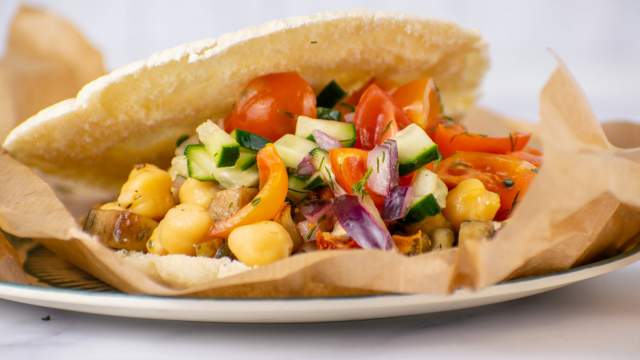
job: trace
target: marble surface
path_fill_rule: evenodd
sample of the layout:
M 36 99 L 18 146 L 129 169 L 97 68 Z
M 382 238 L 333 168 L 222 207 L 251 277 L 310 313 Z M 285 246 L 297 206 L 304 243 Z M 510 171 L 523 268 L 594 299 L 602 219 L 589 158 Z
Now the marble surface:
M 69 312 L 18 304 L 0 300 L 0 359 L 172 359 L 193 357 L 235 359 L 323 359 L 332 358 L 367 359 L 470 358 L 477 359 L 551 358 L 566 359 L 637 359 L 640 355 L 640 288 L 637 284 L 640 274 L 640 263 L 625 269 L 548 293 L 516 301 L 457 312 L 392 319 L 336 323 L 291 325 L 244 325 L 195 323 L 118 318 Z

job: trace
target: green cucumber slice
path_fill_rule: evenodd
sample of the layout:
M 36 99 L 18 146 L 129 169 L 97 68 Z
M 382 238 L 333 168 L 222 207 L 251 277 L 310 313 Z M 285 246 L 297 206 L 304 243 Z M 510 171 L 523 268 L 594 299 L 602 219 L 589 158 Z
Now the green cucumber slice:
M 216 166 L 213 158 L 204 145 L 200 144 L 187 145 L 184 152 L 187 162 L 187 166 L 188 176 L 202 181 L 211 181 L 215 180 L 213 172 L 216 168 Z
M 318 129 L 331 136 L 342 143 L 342 145 L 346 147 L 350 147 L 354 145 L 356 140 L 356 133 L 355 126 L 350 123 L 328 120 L 315 119 L 304 116 L 299 116 L 297 120 L 296 129 L 296 135 L 310 140 L 314 140 L 312 134 L 313 130 Z
M 239 145 L 250 150 L 257 151 L 264 147 L 270 141 L 260 136 L 244 130 L 239 129 L 235 129 L 230 135 Z
M 217 167 L 229 167 L 234 166 L 239 156 L 240 146 L 231 136 L 211 121 L 209 120 L 199 126 L 196 130 L 201 143 L 203 143 L 208 151 L 213 156 Z
M 289 175 L 288 182 L 288 191 L 287 198 L 288 198 L 295 203 L 299 202 L 305 198 L 310 192 L 310 191 L 306 189 L 307 179 L 302 178 L 294 175 Z
M 396 134 L 394 138 L 396 140 L 398 149 L 399 171 L 400 175 L 405 175 L 435 160 L 440 159 L 440 154 L 436 144 L 430 138 L 422 128 L 415 124 L 411 124 Z
M 245 170 L 241 170 L 238 166 L 231 167 L 215 168 L 214 173 L 215 178 L 221 186 L 228 189 L 242 187 L 254 187 L 258 186 L 259 178 L 258 170 L 256 165 L 254 165 Z
M 340 100 L 346 96 L 347 92 L 339 86 L 335 80 L 333 80 L 323 88 L 317 96 L 316 102 L 319 107 L 331 108 L 335 106 Z
M 298 165 L 303 159 L 307 155 L 314 149 L 317 148 L 317 144 L 309 140 L 291 134 L 287 134 L 278 139 L 274 144 L 278 153 L 278 154 L 288 168 L 297 169 Z
M 405 222 L 412 223 L 419 222 L 427 216 L 433 216 L 438 214 L 446 205 L 446 199 L 448 191 L 447 187 L 442 180 L 440 180 L 436 174 L 424 168 L 420 168 L 417 172 L 414 180 L 412 184 L 410 205 L 409 210 L 404 219 Z
M 245 170 L 251 167 L 256 164 L 256 156 L 257 156 L 256 152 L 251 150 L 240 147 L 240 154 L 237 161 L 235 165 L 237 167 L 241 170 Z

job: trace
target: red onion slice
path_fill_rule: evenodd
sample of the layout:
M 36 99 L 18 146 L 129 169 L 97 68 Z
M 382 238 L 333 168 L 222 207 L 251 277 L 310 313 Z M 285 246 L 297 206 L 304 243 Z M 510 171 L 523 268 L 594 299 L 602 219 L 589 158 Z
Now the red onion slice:
M 354 123 L 355 112 L 353 112 L 345 114 L 343 118 L 345 122 L 352 123 Z
M 307 221 L 314 223 L 318 223 L 324 215 L 325 217 L 333 215 L 333 210 L 331 201 L 327 200 L 318 200 L 305 203 L 300 206 L 300 211 Z
M 313 163 L 313 160 L 310 154 L 307 154 L 303 159 L 298 165 L 296 172 L 299 176 L 307 177 L 313 175 L 316 171 L 316 169 Z
M 297 229 L 300 234 L 305 242 L 312 242 L 316 240 L 317 224 L 305 220 L 296 224 Z
M 384 224 L 380 224 L 376 219 L 360 202 L 356 196 L 350 195 L 343 195 L 334 199 L 334 210 L 340 224 L 354 241 L 361 247 L 365 249 L 377 249 L 390 250 L 395 246 L 388 230 Z
M 389 195 L 385 198 L 382 212 L 382 216 L 385 221 L 393 221 L 401 219 L 405 217 L 407 212 L 410 198 L 410 187 L 401 185 L 392 189 Z
M 369 152 L 367 160 L 367 165 L 372 171 L 367 183 L 368 188 L 377 194 L 384 196 L 388 196 L 393 188 L 397 187 L 399 181 L 398 158 L 398 152 L 396 140 L 390 139 L 377 146 Z
M 316 129 L 311 132 L 315 141 L 321 149 L 328 151 L 332 149 L 343 147 L 340 141 L 320 130 Z

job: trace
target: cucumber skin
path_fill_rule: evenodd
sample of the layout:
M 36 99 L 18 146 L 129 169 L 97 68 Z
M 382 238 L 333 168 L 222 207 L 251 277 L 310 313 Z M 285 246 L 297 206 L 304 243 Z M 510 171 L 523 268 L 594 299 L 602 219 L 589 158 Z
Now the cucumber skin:
M 419 202 L 412 206 L 402 222 L 407 223 L 416 223 L 424 219 L 425 217 L 437 215 L 441 210 L 434 195 L 430 194 L 422 198 Z
M 195 175 L 195 171 L 193 169 L 194 164 L 191 162 L 194 162 L 190 158 L 192 152 L 199 150 L 210 156 L 206 149 L 204 145 L 200 144 L 194 144 L 188 145 L 185 149 L 184 153 L 187 160 L 187 164 L 188 176 L 195 179 L 202 181 L 214 181 L 215 179 L 213 174 L 213 170 L 211 170 L 211 176 L 199 176 Z
M 229 167 L 234 166 L 240 154 L 240 150 L 239 145 L 224 145 L 220 148 L 219 153 L 215 155 L 216 163 L 217 167 Z
M 270 142 L 266 139 L 260 136 L 244 130 L 237 129 L 232 132 L 231 136 L 242 146 L 251 150 L 258 151 L 266 145 L 266 144 Z
M 437 160 L 441 159 L 441 155 L 436 146 L 428 151 L 424 152 L 412 161 L 404 163 L 400 162 L 399 167 L 399 174 L 402 176 L 410 173 L 431 162 Z

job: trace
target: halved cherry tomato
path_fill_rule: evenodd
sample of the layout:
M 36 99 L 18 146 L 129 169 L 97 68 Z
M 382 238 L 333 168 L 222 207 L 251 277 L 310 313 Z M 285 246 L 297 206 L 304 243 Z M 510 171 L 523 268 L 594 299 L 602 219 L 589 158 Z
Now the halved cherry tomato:
M 536 167 L 527 161 L 521 160 L 509 155 L 503 155 L 475 152 L 458 152 L 453 155 L 441 161 L 437 169 L 438 176 L 446 183 L 449 188 L 453 188 L 462 181 L 469 178 L 475 178 L 481 181 L 489 191 L 499 194 L 501 205 L 495 219 L 502 220 L 507 218 L 517 200 L 523 197 L 536 173 Z
M 360 99 L 364 93 L 370 85 L 375 84 L 383 90 L 388 92 L 392 91 L 395 85 L 390 81 L 372 78 L 357 90 L 349 95 L 345 101 L 347 103 L 351 105 L 355 106 L 359 103 Z
M 361 248 L 354 240 L 349 237 L 339 236 L 332 235 L 330 232 L 325 232 L 319 231 L 316 235 L 316 245 L 318 249 L 323 250 L 336 250 L 357 249 Z
M 528 161 L 537 167 L 541 166 L 543 161 L 542 152 L 534 148 L 528 147 L 521 151 L 515 152 L 510 154 L 510 155 L 518 158 L 524 160 Z
M 348 194 L 353 194 L 353 186 L 363 178 L 367 171 L 367 151 L 354 148 L 337 148 L 329 151 L 329 158 L 334 175 L 337 182 Z M 370 196 L 378 208 L 384 205 L 384 197 L 375 193 L 371 190 L 367 189 Z
M 258 77 L 252 80 L 243 91 L 229 116 L 225 120 L 225 131 L 230 132 L 237 128 L 257 134 L 273 141 L 285 134 L 295 132 L 296 120 L 298 115 L 316 117 L 316 98 L 312 88 L 301 76 L 294 72 L 286 72 L 284 73 L 274 73 Z
M 398 130 L 407 126 L 412 123 L 407 116 L 393 101 L 390 95 L 375 84 L 371 84 L 363 94 L 356 108 L 354 119 L 354 123 L 356 130 L 356 147 L 369 150 L 393 136 Z
M 431 135 L 432 140 L 438 145 L 438 148 L 443 157 L 448 157 L 458 151 L 463 151 L 482 152 L 498 154 L 506 154 L 519 151 L 525 148 L 531 137 L 531 133 L 510 133 L 508 137 L 491 137 L 481 134 L 469 133 L 463 125 L 450 121 L 443 121 L 437 124 Z
M 411 121 L 425 129 L 429 129 L 434 127 L 442 116 L 443 109 L 439 92 L 434 80 L 431 78 L 423 78 L 406 83 L 396 89 L 392 95 L 396 104 L 403 109 Z

